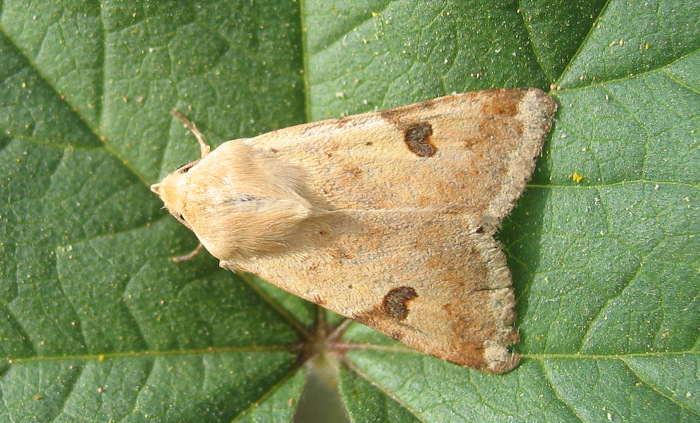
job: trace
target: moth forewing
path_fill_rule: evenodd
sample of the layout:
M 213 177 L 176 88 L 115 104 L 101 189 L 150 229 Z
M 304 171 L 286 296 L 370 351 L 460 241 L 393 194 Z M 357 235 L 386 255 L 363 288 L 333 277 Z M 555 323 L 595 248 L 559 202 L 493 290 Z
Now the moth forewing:
M 224 267 L 254 273 L 275 285 L 333 311 L 359 321 L 418 350 L 458 364 L 498 374 L 516 367 L 520 358 L 507 350 L 519 337 L 513 326 L 515 302 L 505 256 L 492 236 L 503 217 L 508 214 L 530 178 L 557 105 L 539 89 L 524 88 L 458 94 L 388 110 L 300 125 L 267 133 L 251 139 L 227 141 L 185 172 L 165 177 L 158 190 L 168 209 L 177 212 Z

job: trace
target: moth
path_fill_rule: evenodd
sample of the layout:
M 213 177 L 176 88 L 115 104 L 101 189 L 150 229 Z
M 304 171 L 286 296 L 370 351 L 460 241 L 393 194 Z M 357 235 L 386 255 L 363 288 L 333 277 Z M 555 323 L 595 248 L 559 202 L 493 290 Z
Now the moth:
M 536 88 L 490 90 L 452 95 L 392 109 L 298 125 L 246 139 L 227 141 L 212 152 L 192 125 L 202 149 L 202 158 L 181 167 L 151 187 L 173 216 L 194 232 L 204 247 L 228 269 L 256 274 L 265 280 L 307 300 L 362 323 L 417 350 L 456 364 L 494 373 L 504 373 L 518 365 L 520 357 L 508 350 L 520 337 L 513 325 L 515 300 L 505 256 L 493 236 L 503 218 L 510 212 L 531 176 L 557 107 L 551 98 Z

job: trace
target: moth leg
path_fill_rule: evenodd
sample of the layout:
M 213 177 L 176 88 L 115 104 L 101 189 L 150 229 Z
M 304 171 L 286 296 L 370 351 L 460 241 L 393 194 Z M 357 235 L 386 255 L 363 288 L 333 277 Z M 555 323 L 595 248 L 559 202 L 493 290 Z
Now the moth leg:
M 186 261 L 191 259 L 198 255 L 202 250 L 203 248 L 203 244 L 199 243 L 197 247 L 191 252 L 185 255 L 171 258 L 170 260 L 177 263 L 180 262 Z
M 200 145 L 201 158 L 203 158 L 210 153 L 210 146 L 205 143 L 204 138 L 200 131 L 196 128 L 195 124 L 187 119 L 181 114 L 177 110 L 173 110 L 172 113 L 175 116 L 190 130 L 197 140 Z

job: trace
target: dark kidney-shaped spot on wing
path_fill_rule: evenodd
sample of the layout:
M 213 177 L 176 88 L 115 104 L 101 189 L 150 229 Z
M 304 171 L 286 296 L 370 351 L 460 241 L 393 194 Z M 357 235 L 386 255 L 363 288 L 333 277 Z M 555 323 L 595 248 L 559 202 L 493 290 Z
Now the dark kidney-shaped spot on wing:
M 406 286 L 399 287 L 391 289 L 385 296 L 383 300 L 383 308 L 388 315 L 398 320 L 405 320 L 409 313 L 408 302 L 419 296 L 414 289 Z
M 433 132 L 432 126 L 428 123 L 418 123 L 410 126 L 404 130 L 404 140 L 409 150 L 418 156 L 423 157 L 432 157 L 437 152 L 437 148 L 431 141 L 431 136 Z

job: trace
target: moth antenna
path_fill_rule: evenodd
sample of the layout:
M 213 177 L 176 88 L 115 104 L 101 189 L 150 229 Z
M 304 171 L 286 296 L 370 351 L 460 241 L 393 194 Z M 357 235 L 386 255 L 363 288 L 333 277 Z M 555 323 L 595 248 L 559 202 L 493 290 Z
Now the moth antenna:
M 176 110 L 172 110 L 172 114 L 176 117 L 190 130 L 197 140 L 200 145 L 201 158 L 203 158 L 210 153 L 210 146 L 205 143 L 204 138 L 201 132 L 196 128 L 195 124 L 187 119 L 180 113 Z

